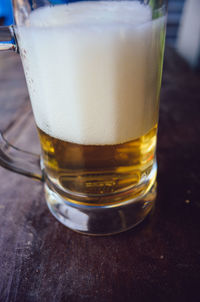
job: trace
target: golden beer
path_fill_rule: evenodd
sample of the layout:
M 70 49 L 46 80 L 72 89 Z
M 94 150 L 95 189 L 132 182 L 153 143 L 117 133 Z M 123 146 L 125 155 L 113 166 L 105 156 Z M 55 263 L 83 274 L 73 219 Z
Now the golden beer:
M 156 144 L 157 124 L 148 133 L 135 140 L 120 144 L 112 145 L 82 145 L 68 142 L 52 137 L 38 128 L 42 148 L 43 158 L 46 173 L 51 181 L 64 191 L 69 191 L 73 194 L 95 195 L 102 194 L 113 194 L 128 190 L 138 185 L 143 177 L 148 177 L 153 165 Z M 147 190 L 149 186 L 152 182 L 144 184 L 142 190 Z M 142 191 L 135 190 L 136 197 Z

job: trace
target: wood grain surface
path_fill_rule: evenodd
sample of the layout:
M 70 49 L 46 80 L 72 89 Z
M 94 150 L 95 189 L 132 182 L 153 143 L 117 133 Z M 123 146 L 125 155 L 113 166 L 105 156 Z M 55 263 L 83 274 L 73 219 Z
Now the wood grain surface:
M 47 208 L 44 197 L 42 184 L 22 176 L 0 168 L 0 302 L 66 302 L 97 302 L 180 301 L 200 301 L 200 160 L 200 125 L 199 121 L 200 103 L 200 76 L 190 71 L 186 64 L 172 50 L 167 49 L 166 53 L 163 83 L 161 94 L 161 104 L 157 154 L 158 160 L 158 196 L 155 208 L 151 214 L 141 225 L 127 232 L 109 237 L 91 237 L 80 235 L 68 229 L 55 220 Z M 0 53 L 0 128 L 11 141 L 16 145 L 30 151 L 39 152 L 39 146 L 30 106 L 19 56 L 11 53 Z

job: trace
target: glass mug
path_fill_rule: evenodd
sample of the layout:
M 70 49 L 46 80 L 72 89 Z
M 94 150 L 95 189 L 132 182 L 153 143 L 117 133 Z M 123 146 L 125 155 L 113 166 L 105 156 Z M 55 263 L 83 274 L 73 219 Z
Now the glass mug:
M 92 1 L 74 2 L 43 0 L 13 0 L 13 6 L 16 25 L 0 28 L 0 49 L 19 51 L 23 66 L 41 146 L 42 154 L 38 156 L 19 150 L 12 146 L 1 136 L 0 163 L 6 168 L 31 177 L 43 181 L 47 204 L 53 215 L 62 223 L 71 229 L 85 234 L 106 235 L 124 231 L 136 225 L 144 219 L 153 207 L 156 196 L 156 179 L 157 167 L 155 154 L 156 146 L 160 90 L 165 36 L 166 10 L 164 1 Z

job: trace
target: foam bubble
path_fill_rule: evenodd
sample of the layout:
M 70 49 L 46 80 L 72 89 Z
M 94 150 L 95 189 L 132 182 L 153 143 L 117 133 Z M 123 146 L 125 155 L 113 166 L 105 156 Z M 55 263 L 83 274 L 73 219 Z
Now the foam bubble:
M 26 78 L 36 122 L 39 128 L 50 135 L 63 140 L 81 144 L 115 144 L 129 141 L 147 133 L 157 122 L 158 100 L 158 88 L 160 81 L 159 62 L 161 57 L 160 44 L 160 32 L 164 25 L 164 18 L 151 21 L 151 9 L 147 6 L 142 5 L 137 1 L 101 1 L 97 2 L 84 2 L 40 8 L 32 12 L 25 26 L 18 27 L 18 37 L 21 50 L 25 53 L 22 57 Z

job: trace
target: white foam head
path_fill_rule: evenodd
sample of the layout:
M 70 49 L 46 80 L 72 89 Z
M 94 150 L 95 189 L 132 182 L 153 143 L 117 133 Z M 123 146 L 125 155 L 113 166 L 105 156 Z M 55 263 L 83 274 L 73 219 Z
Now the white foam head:
M 159 68 L 160 58 L 160 34 L 164 24 L 164 18 L 153 21 L 150 7 L 142 5 L 137 1 L 101 1 L 97 2 L 80 2 L 71 4 L 40 8 L 31 13 L 25 25 L 18 27 L 18 35 L 22 59 L 35 118 L 38 127 L 48 134 L 63 140 L 81 144 L 115 144 L 129 141 L 147 133 L 157 122 L 158 100 L 158 89 L 160 78 Z

